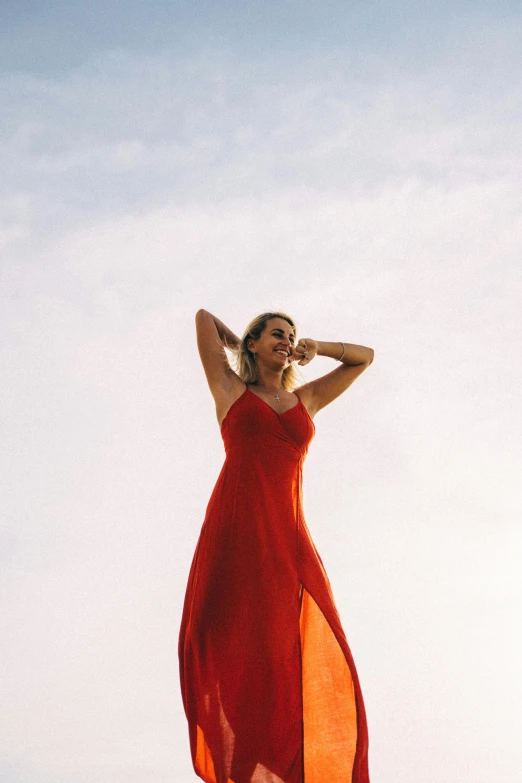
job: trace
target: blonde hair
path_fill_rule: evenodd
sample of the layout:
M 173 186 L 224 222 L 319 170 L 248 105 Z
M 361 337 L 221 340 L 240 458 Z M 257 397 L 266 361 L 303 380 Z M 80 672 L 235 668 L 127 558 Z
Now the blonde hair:
M 265 312 L 254 318 L 247 327 L 242 337 L 238 348 L 233 351 L 235 355 L 236 372 L 245 384 L 257 383 L 259 379 L 257 365 L 253 354 L 248 347 L 249 340 L 257 340 L 261 335 L 266 325 L 267 321 L 273 318 L 281 318 L 287 321 L 294 331 L 294 336 L 297 340 L 297 332 L 295 323 L 287 314 L 280 312 Z M 283 372 L 282 379 L 282 385 L 284 389 L 290 391 L 297 386 L 299 382 L 299 378 L 292 362 Z

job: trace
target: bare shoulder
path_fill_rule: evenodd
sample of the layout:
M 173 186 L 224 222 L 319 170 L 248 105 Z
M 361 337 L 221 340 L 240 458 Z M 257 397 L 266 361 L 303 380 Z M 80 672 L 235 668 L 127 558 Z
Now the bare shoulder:
M 294 388 L 294 393 L 300 400 L 306 409 L 312 419 L 315 414 L 313 407 L 313 391 L 309 388 L 311 384 L 307 383 L 295 389 Z
M 239 379 L 239 383 L 229 395 L 225 396 L 219 400 L 215 398 L 216 406 L 216 414 L 219 426 L 220 428 L 229 411 L 232 406 L 247 390 L 247 386 Z

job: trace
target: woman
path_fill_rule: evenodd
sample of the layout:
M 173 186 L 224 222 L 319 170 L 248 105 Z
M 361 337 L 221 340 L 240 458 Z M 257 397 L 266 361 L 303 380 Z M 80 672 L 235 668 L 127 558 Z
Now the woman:
M 253 320 L 241 340 L 211 313 L 201 309 L 196 316 L 198 348 L 216 409 L 227 456 L 210 500 L 189 576 L 179 640 L 181 686 L 195 771 L 206 783 L 368 783 L 367 730 L 363 700 L 354 664 L 339 618 L 326 572 L 308 531 L 301 506 L 301 469 L 314 430 L 313 419 L 316 413 L 345 391 L 373 360 L 374 350 L 363 346 L 296 338 L 295 322 L 284 313 L 264 313 Z M 332 372 L 296 389 L 294 362 L 306 366 L 318 354 L 342 362 Z M 236 351 L 237 373 L 229 365 L 224 347 Z

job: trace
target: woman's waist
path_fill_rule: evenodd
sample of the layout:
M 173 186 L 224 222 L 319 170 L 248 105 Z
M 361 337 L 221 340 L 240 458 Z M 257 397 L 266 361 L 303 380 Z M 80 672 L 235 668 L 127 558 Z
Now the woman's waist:
M 209 508 L 217 506 L 226 510 L 233 508 L 249 509 L 256 508 L 276 509 L 283 507 L 288 510 L 295 512 L 301 509 L 302 483 L 302 474 L 300 465 L 284 466 L 259 462 L 226 459 L 209 501 Z
M 257 486 L 265 490 L 267 484 L 276 486 L 285 487 L 290 491 L 294 491 L 297 485 L 302 483 L 302 465 L 299 460 L 269 459 L 259 456 L 245 458 L 244 455 L 228 454 L 224 463 L 221 476 L 223 480 L 232 480 L 249 485 L 254 491 Z

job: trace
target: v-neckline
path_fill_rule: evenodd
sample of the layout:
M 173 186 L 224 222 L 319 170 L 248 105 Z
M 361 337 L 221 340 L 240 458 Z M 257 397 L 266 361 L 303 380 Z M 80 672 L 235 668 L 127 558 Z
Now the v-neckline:
M 260 400 L 260 401 L 274 412 L 274 414 L 280 418 L 295 408 L 299 406 L 299 404 L 303 404 L 300 398 L 297 394 L 293 393 L 295 397 L 297 397 L 298 401 L 295 405 L 287 409 L 281 413 L 278 413 L 271 405 L 258 395 L 256 394 L 247 386 L 246 389 L 249 392 L 255 397 Z

